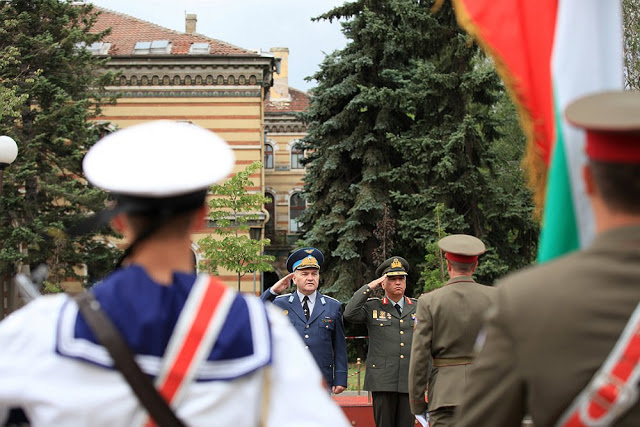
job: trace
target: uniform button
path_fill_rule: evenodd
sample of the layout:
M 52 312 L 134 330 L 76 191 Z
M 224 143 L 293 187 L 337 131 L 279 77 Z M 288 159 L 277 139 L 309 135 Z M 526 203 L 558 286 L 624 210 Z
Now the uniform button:
M 404 347 L 405 344 L 404 343 L 400 343 L 400 346 L 403 347 Z
M 404 331 L 400 331 L 400 334 L 403 335 L 404 333 Z
M 308 333 L 307 335 L 306 333 L 305 338 L 308 339 L 309 337 Z
M 307 325 L 304 327 L 308 329 L 308 328 L 311 326 L 307 324 Z
M 380 323 L 380 326 L 384 326 L 384 324 L 382 323 Z
M 305 346 L 306 349 L 310 348 L 308 347 L 310 346 Z
M 400 323 L 403 323 L 403 319 L 400 319 Z
M 400 355 L 400 358 L 403 359 L 404 359 L 404 355 Z
M 375 368 L 376 366 L 377 365 L 373 364 L 372 367 Z

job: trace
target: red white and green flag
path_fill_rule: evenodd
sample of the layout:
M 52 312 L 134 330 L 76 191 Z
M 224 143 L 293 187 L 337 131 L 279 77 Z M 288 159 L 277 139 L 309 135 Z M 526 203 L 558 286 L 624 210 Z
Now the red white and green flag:
M 594 234 L 593 216 L 582 186 L 581 174 L 584 161 L 584 132 L 569 125 L 563 117 L 564 108 L 576 98 L 595 92 L 623 89 L 622 18 L 620 0 L 453 0 L 458 21 L 483 47 L 493 59 L 518 108 L 521 124 L 528 140 L 526 163 L 530 179 L 538 193 L 536 197 L 539 204 L 544 200 L 543 224 L 537 261 L 543 262 L 584 246 L 589 243 Z

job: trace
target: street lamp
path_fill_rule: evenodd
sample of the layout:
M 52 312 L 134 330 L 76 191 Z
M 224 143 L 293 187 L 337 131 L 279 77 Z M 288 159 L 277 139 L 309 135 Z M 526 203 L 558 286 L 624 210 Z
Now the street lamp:
M 3 135 L 4 136 L 0 136 L 0 195 L 2 194 L 3 180 L 3 173 L 5 168 L 15 161 L 18 153 L 17 143 L 12 138 Z M 4 276 L 0 276 L 0 291 L 3 293 L 0 297 L 0 319 L 5 317 L 4 290 L 5 289 Z M 13 298 L 13 292 L 14 291 L 13 287 L 9 289 L 9 298 L 7 306 L 10 311 Z
M 0 194 L 2 193 L 3 179 L 3 173 L 5 168 L 15 161 L 18 153 L 18 148 L 16 143 L 11 137 L 2 135 L 4 136 L 0 136 Z

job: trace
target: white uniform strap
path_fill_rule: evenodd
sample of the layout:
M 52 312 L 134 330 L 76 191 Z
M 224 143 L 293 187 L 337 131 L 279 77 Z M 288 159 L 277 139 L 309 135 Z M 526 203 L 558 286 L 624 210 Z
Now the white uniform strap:
M 640 304 L 638 304 L 619 339 L 603 365 L 595 374 L 588 385 L 577 397 L 560 419 L 557 426 L 566 427 L 597 427 L 610 425 L 636 403 L 638 399 L 638 385 L 640 378 Z

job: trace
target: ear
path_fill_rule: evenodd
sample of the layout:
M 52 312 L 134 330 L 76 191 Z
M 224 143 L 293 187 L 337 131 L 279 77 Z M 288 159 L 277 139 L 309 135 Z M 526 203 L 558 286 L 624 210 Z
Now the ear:
M 585 164 L 582 169 L 582 176 L 585 188 L 585 193 L 590 196 L 594 196 L 597 192 L 597 188 L 593 174 L 593 172 L 588 164 Z
M 192 234 L 200 230 L 204 229 L 205 223 L 207 219 L 207 205 L 202 205 L 196 212 L 191 222 L 190 231 Z
M 124 214 L 119 214 L 117 215 L 111 219 L 111 227 L 117 232 L 121 234 L 124 234 L 127 227 L 126 226 L 126 219 L 124 218 Z

